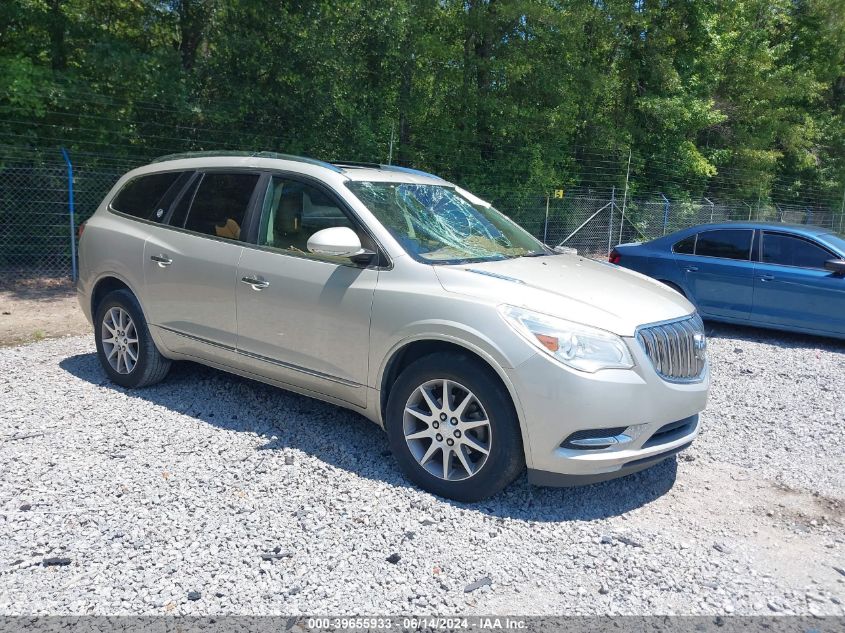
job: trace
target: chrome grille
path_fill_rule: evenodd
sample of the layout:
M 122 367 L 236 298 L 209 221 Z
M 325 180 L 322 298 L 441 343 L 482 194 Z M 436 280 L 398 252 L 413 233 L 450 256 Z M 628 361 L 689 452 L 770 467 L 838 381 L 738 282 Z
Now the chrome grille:
M 696 314 L 687 318 L 640 327 L 637 332 L 637 339 L 651 361 L 656 372 L 665 380 L 677 382 L 693 381 L 699 378 L 704 370 L 706 343 L 703 323 L 700 317 Z

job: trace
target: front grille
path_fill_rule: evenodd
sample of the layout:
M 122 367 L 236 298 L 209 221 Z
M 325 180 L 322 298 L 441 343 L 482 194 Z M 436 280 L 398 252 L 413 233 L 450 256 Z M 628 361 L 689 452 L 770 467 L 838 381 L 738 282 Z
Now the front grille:
M 637 332 L 637 339 L 651 361 L 657 373 L 666 380 L 676 382 L 693 381 L 698 379 L 704 371 L 706 342 L 703 323 L 700 317 L 696 314 L 683 319 L 640 327 Z

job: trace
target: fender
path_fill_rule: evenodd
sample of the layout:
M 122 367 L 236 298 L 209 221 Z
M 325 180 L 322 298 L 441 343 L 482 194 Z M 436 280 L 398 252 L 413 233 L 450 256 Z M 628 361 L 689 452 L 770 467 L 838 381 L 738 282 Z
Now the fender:
M 376 403 L 381 401 L 381 386 L 390 362 L 401 349 L 412 343 L 422 341 L 439 341 L 453 344 L 477 355 L 491 367 L 503 383 L 510 397 L 517 415 L 524 446 L 526 462 L 530 465 L 532 461 L 530 453 L 530 435 L 523 405 L 506 370 L 514 367 L 516 363 L 509 362 L 504 352 L 489 338 L 476 330 L 459 326 L 451 321 L 429 320 L 412 324 L 409 329 L 416 330 L 395 342 L 381 361 L 375 379 Z M 383 428 L 384 422 L 380 406 L 376 406 L 374 412 L 377 417 L 377 423 Z M 527 358 L 536 355 L 536 351 L 530 350 Z

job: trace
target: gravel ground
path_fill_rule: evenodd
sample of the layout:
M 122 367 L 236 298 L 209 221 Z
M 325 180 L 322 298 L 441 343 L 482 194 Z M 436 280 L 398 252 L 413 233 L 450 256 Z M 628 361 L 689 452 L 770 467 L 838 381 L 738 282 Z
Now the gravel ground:
M 529 486 L 523 477 L 497 498 L 473 507 L 439 499 L 408 485 L 397 471 L 382 431 L 361 417 L 337 408 L 196 365 L 178 364 L 164 384 L 130 393 L 105 381 L 89 337 L 65 338 L 0 351 L 0 614 L 347 614 L 351 613 L 530 614 L 845 614 L 845 461 L 845 343 L 721 326 L 712 330 L 713 393 L 699 440 L 679 458 L 624 479 L 577 489 L 542 489 Z

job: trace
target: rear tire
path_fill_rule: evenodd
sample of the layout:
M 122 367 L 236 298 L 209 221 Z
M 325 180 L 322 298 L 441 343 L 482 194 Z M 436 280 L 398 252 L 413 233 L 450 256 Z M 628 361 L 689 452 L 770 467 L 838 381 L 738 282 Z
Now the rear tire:
M 160 354 L 151 337 L 148 326 L 136 297 L 127 288 L 108 293 L 96 308 L 94 321 L 95 337 L 98 358 L 111 381 L 125 388 L 140 388 L 160 382 L 167 374 L 172 362 Z
M 517 416 L 509 395 L 493 371 L 470 356 L 459 352 L 446 352 L 428 355 L 414 362 L 402 372 L 392 387 L 388 399 L 385 424 L 392 451 L 405 475 L 422 488 L 437 495 L 464 502 L 479 501 L 500 492 L 521 473 L 525 465 L 522 441 Z

